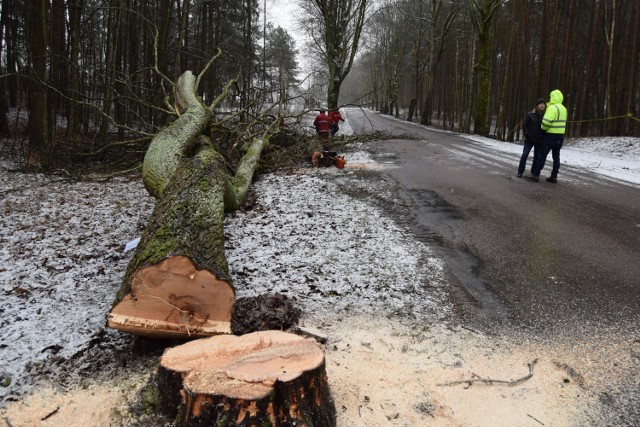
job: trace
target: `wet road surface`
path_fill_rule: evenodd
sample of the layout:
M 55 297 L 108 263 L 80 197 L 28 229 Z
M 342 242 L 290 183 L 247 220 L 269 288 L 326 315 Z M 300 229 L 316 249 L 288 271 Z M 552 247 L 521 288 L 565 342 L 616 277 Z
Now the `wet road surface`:
M 578 335 L 583 331 L 613 328 L 631 337 L 640 338 L 638 327 L 640 316 L 640 189 L 562 165 L 558 185 L 545 182 L 533 183 L 515 177 L 519 157 L 511 154 L 494 152 L 487 147 L 459 136 L 418 127 L 373 113 L 350 108 L 346 114 L 355 133 L 379 130 L 397 134 L 399 138 L 380 142 L 375 147 L 392 166 L 381 171 L 382 178 L 393 181 L 406 205 L 403 215 L 420 239 L 427 241 L 447 264 L 453 285 L 452 296 L 459 304 L 459 314 L 464 321 L 490 331 L 504 326 L 528 333 L 547 335 L 551 333 Z M 549 159 L 543 171 L 544 178 L 550 167 Z M 402 135 L 410 135 L 417 139 L 403 139 Z

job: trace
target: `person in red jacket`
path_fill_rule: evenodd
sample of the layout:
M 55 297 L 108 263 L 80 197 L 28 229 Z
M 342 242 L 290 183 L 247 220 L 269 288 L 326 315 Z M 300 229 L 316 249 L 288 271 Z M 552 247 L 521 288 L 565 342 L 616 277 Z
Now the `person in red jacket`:
M 344 122 L 344 119 L 338 109 L 336 108 L 329 111 L 329 117 L 331 122 L 330 126 L 331 130 L 331 136 L 333 136 L 338 132 L 339 128 L 339 122 L 342 121 Z
M 321 141 L 326 141 L 329 135 L 331 122 L 330 118 L 325 113 L 325 109 L 320 109 L 320 114 L 317 115 L 313 123 L 317 133 Z

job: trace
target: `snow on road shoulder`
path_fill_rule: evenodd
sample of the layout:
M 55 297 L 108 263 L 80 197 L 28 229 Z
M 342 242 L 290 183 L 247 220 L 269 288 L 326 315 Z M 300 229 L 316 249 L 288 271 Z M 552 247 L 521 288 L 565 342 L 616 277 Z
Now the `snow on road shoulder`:
M 0 267 L 0 291 L 3 301 L 0 311 L 0 381 L 0 401 L 14 398 L 30 388 L 39 371 L 53 362 L 75 370 L 72 360 L 90 346 L 97 333 L 106 333 L 109 343 L 119 343 L 124 334 L 104 328 L 106 318 L 132 253 L 124 251 L 125 244 L 141 234 L 154 203 L 139 180 L 116 179 L 106 182 L 56 182 L 45 175 L 10 172 L 10 165 L 0 162 Z M 255 202 L 252 209 L 229 215 L 226 220 L 227 254 L 238 297 L 267 293 L 280 292 L 296 299 L 297 305 L 311 317 L 344 312 L 396 315 L 405 319 L 435 320 L 445 317 L 450 311 L 443 287 L 443 267 L 426 246 L 420 244 L 364 199 L 346 195 L 339 186 L 371 185 L 352 176 L 357 170 L 303 168 L 298 175 L 264 175 L 254 185 Z M 372 162 L 362 151 L 354 159 Z
M 561 152 L 561 165 L 566 165 L 578 169 L 605 176 L 633 184 L 640 185 L 640 138 L 634 137 L 590 137 L 576 138 L 566 137 Z M 426 126 L 386 115 L 386 118 L 431 131 L 456 135 L 489 147 L 497 151 L 514 155 L 514 164 L 517 168 L 517 163 L 522 152 L 522 144 L 507 142 L 475 135 L 468 135 Z M 551 162 L 550 154 L 546 162 Z
M 561 165 L 566 165 L 578 169 L 591 172 L 634 184 L 640 184 L 640 138 L 626 137 L 601 137 L 599 138 L 566 138 L 560 155 Z M 467 139 L 486 145 L 498 151 L 514 154 L 519 157 L 522 153 L 522 145 L 505 142 L 477 136 L 463 135 Z M 546 164 L 552 160 L 550 154 Z
M 238 296 L 250 296 L 265 293 L 279 292 L 296 299 L 307 314 L 322 317 L 323 313 L 355 312 L 391 316 L 395 314 L 414 320 L 435 320 L 445 316 L 451 311 L 443 290 L 443 265 L 425 245 L 418 243 L 372 205 L 341 192 L 331 169 L 293 175 L 263 175 L 253 188 L 257 198 L 254 209 L 230 215 L 225 223 L 228 244 L 227 253 Z

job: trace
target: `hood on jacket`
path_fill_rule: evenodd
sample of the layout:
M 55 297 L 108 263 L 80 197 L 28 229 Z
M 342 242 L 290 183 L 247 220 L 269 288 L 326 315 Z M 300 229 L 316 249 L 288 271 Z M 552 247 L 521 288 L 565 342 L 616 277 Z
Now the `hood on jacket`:
M 549 101 L 550 104 L 562 104 L 563 100 L 563 95 L 561 91 L 557 89 L 550 92 Z

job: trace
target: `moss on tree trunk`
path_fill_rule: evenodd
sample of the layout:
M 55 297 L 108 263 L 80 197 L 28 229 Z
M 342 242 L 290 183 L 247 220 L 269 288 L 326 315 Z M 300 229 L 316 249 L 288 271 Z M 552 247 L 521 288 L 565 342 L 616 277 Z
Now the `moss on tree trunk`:
M 229 179 L 224 164 L 224 158 L 211 148 L 205 146 L 195 157 L 182 159 L 170 184 L 166 188 L 164 197 L 158 201 L 144 232 L 133 259 L 128 266 L 117 298 L 120 299 L 129 292 L 132 275 L 143 266 L 159 263 L 167 257 L 175 255 L 185 255 L 192 259 L 198 269 L 206 269 L 214 273 L 220 279 L 230 281 L 227 262 L 224 252 L 223 222 L 224 218 L 224 193 Z

